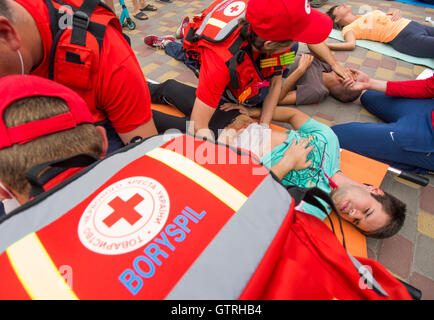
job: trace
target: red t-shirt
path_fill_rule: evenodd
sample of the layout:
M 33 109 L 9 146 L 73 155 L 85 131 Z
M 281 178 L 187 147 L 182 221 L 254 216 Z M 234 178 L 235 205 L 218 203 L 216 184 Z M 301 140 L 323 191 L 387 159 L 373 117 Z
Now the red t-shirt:
M 201 64 L 198 87 L 196 91 L 196 95 L 201 101 L 214 108 L 217 108 L 223 93 L 230 82 L 229 69 L 221 57 L 209 48 L 203 47 L 200 52 L 201 58 Z M 254 50 L 253 55 L 253 59 L 255 60 L 259 57 L 260 53 Z
M 113 26 L 108 26 L 106 32 L 100 56 L 100 67 L 97 78 L 92 90 L 84 91 L 73 88 L 87 103 L 92 113 L 95 122 L 108 119 L 118 133 L 126 133 L 149 121 L 152 116 L 150 94 L 146 81 L 134 53 L 120 33 Z M 32 15 L 36 22 L 43 44 L 43 59 L 39 66 L 32 70 L 31 74 L 48 78 L 49 57 L 52 41 L 48 11 L 44 1 L 24 0 L 15 0 L 20 4 Z
M 386 95 L 391 96 L 408 98 L 423 99 L 427 99 L 434 98 L 434 75 L 429 78 L 421 80 L 399 81 L 388 81 L 386 89 Z M 431 115 L 431 120 L 434 128 L 434 109 Z M 433 101 L 433 109 L 434 107 L 434 99 Z

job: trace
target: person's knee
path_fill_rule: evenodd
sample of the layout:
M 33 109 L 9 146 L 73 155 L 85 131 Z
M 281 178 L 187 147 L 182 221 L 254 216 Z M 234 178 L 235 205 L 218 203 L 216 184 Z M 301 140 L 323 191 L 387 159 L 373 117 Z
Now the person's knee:
M 360 97 L 360 101 L 363 106 L 370 112 L 375 114 L 375 111 L 379 105 L 380 108 L 383 100 L 384 100 L 385 94 L 380 92 L 369 90 L 368 90 Z
M 369 90 L 367 91 L 361 95 L 360 100 L 362 104 L 362 105 L 366 106 L 365 105 L 369 104 L 369 105 L 376 99 L 378 92 Z
M 346 124 L 340 124 L 338 125 L 332 126 L 331 129 L 337 138 L 339 142 L 340 147 L 347 149 L 351 146 L 347 143 L 352 140 L 348 139 L 351 134 L 351 128 Z

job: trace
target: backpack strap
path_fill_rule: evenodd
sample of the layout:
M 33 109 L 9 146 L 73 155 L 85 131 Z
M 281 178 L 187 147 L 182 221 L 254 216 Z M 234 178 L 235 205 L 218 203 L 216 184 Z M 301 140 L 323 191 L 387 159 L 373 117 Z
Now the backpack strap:
M 101 4 L 99 0 L 84 0 L 80 8 L 73 7 L 59 0 L 44 0 L 48 9 L 50 20 L 50 28 L 52 35 L 52 40 L 53 40 L 49 56 L 49 67 L 48 78 L 54 81 L 54 64 L 56 52 L 60 39 L 65 29 L 61 29 L 59 26 L 59 21 L 61 17 L 60 13 L 53 4 L 53 1 L 61 5 L 68 6 L 74 11 L 72 19 L 71 43 L 85 47 L 86 43 L 87 32 L 90 32 L 96 39 L 99 46 L 99 50 L 101 50 L 106 29 L 105 25 L 90 21 L 90 17 L 95 10 L 97 6 Z M 68 61 L 83 64 L 80 60 L 75 57 L 70 56 Z
M 247 51 L 241 48 L 247 39 L 248 42 L 248 25 L 244 25 L 241 30 L 239 35 L 237 38 L 228 49 L 231 54 L 233 55 L 231 59 L 229 59 L 226 63 L 229 69 L 230 80 L 232 88 L 236 90 L 240 88 L 238 76 L 237 71 L 237 65 L 241 63 L 244 59 L 245 54 L 247 54 Z M 251 62 L 254 64 L 254 61 Z
M 46 162 L 35 166 L 29 169 L 26 173 L 26 178 L 31 185 L 30 198 L 36 197 L 38 195 L 45 192 L 44 185 L 57 176 L 62 173 L 69 169 L 74 168 L 87 167 L 93 163 L 99 160 L 99 157 L 93 154 L 80 154 L 67 158 Z
M 82 4 L 78 10 L 74 12 L 71 39 L 71 44 L 74 44 L 82 46 L 86 46 L 86 35 L 89 28 L 90 22 L 90 18 L 93 12 L 94 12 L 100 1 L 98 0 L 84 0 Z
M 341 218 L 335 205 L 333 201 L 328 193 L 316 187 L 310 188 L 304 188 L 296 186 L 285 186 L 290 195 L 293 197 L 296 207 L 302 200 L 316 207 L 317 207 L 325 213 L 330 223 L 333 233 L 336 234 L 333 223 L 326 208 L 317 200 L 320 199 L 326 202 L 332 209 L 336 213 L 341 231 L 342 237 L 342 243 L 345 249 L 346 249 L 345 237 L 344 236 Z

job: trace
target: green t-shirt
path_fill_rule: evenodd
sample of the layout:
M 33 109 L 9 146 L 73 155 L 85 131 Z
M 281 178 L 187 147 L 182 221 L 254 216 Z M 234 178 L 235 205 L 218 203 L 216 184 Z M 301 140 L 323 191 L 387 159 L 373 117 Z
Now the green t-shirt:
M 303 139 L 311 139 L 309 145 L 315 146 L 309 154 L 307 159 L 312 160 L 312 164 L 309 168 L 301 170 L 291 170 L 282 180 L 283 185 L 294 185 L 306 188 L 313 187 L 317 187 L 328 193 L 332 192 L 328 180 L 324 172 L 330 177 L 340 170 L 340 148 L 338 139 L 334 132 L 326 125 L 319 122 L 311 118 L 303 124 L 303 126 L 297 131 L 288 131 L 288 136 L 285 142 L 273 148 L 273 150 L 262 157 L 262 162 L 265 167 L 270 168 L 282 158 L 285 152 L 292 142 L 294 138 L 298 140 Z M 303 202 L 301 210 L 317 217 L 322 220 L 326 218 L 325 212 L 316 207 Z M 330 207 L 320 200 L 328 209 L 330 212 Z

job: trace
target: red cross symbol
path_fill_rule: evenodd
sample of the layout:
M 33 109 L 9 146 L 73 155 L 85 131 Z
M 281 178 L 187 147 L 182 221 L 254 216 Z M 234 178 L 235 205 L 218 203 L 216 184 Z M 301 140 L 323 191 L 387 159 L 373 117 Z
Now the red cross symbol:
M 115 211 L 102 221 L 110 228 L 121 219 L 124 219 L 132 226 L 142 218 L 142 217 L 134 208 L 145 199 L 139 194 L 136 194 L 126 202 L 121 199 L 122 198 L 117 197 L 112 200 L 108 205 Z
M 236 6 L 229 8 L 231 9 L 231 13 L 233 13 L 239 10 L 239 6 L 237 4 Z

